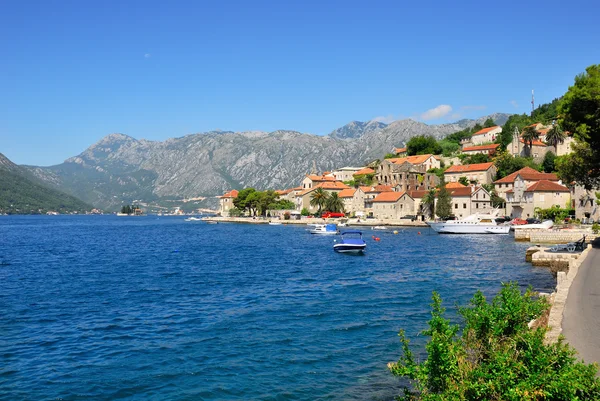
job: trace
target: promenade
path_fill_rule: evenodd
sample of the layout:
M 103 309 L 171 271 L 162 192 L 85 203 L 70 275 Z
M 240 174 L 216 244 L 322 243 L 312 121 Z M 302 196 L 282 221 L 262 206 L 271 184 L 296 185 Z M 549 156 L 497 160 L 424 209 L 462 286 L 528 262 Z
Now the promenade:
M 562 325 L 562 332 L 566 339 L 578 352 L 580 357 L 587 363 L 600 362 L 600 249 L 591 249 L 587 257 L 580 267 L 578 273 L 572 283 L 565 306 Z

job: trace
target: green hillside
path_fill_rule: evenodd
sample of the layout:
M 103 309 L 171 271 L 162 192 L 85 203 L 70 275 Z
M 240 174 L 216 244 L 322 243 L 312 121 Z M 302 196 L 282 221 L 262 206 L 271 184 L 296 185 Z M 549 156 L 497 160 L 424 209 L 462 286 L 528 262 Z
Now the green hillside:
M 93 207 L 76 198 L 53 189 L 41 185 L 25 175 L 18 166 L 14 164 L 0 154 L 0 214 L 43 214 L 49 211 L 55 211 L 61 213 L 81 212 L 90 211 Z

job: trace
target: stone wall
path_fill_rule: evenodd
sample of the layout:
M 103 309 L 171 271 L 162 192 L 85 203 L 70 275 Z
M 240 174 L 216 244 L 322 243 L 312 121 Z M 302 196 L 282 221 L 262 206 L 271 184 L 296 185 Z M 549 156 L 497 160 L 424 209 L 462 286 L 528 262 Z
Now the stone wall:
M 582 230 L 580 231 L 558 231 L 517 229 L 515 232 L 515 241 L 528 241 L 536 243 L 557 244 L 572 242 L 579 240 L 586 234 L 586 242 L 589 242 L 596 238 L 598 235 L 593 234 L 589 231 Z

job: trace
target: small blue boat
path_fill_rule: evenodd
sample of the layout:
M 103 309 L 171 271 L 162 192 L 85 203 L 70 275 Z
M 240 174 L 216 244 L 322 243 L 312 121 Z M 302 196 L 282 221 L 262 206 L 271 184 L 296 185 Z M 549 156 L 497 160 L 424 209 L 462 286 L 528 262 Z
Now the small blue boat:
M 318 224 L 314 226 L 314 227 L 310 232 L 311 234 L 328 235 L 335 235 L 339 234 L 339 231 L 336 224 Z
M 335 243 L 333 247 L 335 252 L 344 253 L 351 253 L 358 254 L 363 253 L 366 248 L 366 242 L 362 238 L 362 231 L 346 231 L 341 234 L 341 240 Z

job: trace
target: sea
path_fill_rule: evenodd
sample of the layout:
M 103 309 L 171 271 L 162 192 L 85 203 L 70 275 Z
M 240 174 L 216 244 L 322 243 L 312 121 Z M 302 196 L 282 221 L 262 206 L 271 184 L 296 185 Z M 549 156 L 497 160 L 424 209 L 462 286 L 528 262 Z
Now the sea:
M 550 271 L 523 262 L 528 243 L 516 243 L 511 235 L 439 235 L 428 228 L 397 228 L 398 233 L 362 228 L 368 247 L 363 257 L 333 253 L 334 236 L 312 236 L 305 226 L 186 222 L 183 217 L 159 216 L 123 217 L 101 216 L 0 216 L 0 400 L 394 400 L 405 383 L 388 372 L 386 364 L 402 355 L 397 332 L 404 329 L 418 358 L 423 360 L 426 337 L 420 334 L 428 325 L 432 292 L 440 292 L 449 319 L 458 324 L 457 306 L 465 306 L 478 289 L 491 298 L 505 282 L 517 281 L 521 287 L 551 293 L 556 283 Z

